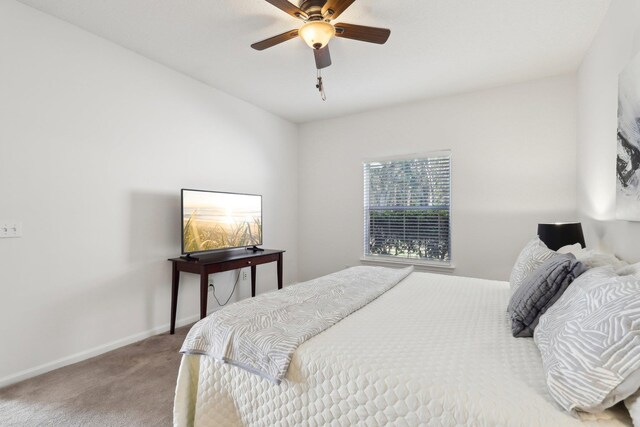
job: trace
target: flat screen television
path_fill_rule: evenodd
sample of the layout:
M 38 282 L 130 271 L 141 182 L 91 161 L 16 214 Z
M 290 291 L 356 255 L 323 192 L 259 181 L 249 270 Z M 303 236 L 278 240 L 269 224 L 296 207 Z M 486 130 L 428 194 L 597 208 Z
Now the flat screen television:
M 214 251 L 262 245 L 262 196 L 258 195 L 198 190 L 182 189 L 181 194 L 182 220 L 182 253 L 188 255 Z

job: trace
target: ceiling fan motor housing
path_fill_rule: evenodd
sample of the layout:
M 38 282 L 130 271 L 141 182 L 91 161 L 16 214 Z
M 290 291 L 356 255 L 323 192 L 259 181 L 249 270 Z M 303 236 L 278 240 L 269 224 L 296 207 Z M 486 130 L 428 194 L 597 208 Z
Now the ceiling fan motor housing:
M 325 18 L 322 13 L 322 9 L 326 3 L 326 0 L 305 0 L 301 3 L 300 8 L 308 17 L 308 21 L 324 20 Z M 330 12 L 326 14 L 330 16 Z

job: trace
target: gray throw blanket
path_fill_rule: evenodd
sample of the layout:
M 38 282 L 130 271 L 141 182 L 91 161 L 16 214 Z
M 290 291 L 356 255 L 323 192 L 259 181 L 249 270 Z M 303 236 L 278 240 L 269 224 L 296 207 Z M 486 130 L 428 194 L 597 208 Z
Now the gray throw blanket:
M 187 336 L 180 353 L 208 355 L 218 360 L 237 366 L 264 377 L 278 384 L 284 378 L 293 355 L 298 346 L 372 301 L 393 287 L 413 271 L 413 267 L 400 269 L 361 266 L 355 267 L 238 302 L 216 312 L 196 323 Z

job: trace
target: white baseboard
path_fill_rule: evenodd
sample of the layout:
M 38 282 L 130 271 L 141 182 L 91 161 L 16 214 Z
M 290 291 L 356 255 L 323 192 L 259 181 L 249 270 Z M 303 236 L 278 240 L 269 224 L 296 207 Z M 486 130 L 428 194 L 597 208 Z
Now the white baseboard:
M 126 345 L 131 344 L 152 336 L 169 331 L 169 324 L 165 324 L 118 340 L 58 359 L 5 377 L 0 379 L 0 388 L 31 378 L 62 367 L 88 359 L 110 351 Z M 199 315 L 195 315 L 176 321 L 176 327 L 184 326 L 199 320 Z

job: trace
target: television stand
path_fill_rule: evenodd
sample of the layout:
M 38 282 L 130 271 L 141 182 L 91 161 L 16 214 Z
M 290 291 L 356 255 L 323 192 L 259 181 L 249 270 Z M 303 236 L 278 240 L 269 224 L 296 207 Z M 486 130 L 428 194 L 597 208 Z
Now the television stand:
M 206 318 L 208 290 L 209 284 L 208 278 L 209 274 L 251 267 L 251 294 L 254 298 L 256 291 L 256 265 L 277 262 L 277 283 L 278 289 L 282 289 L 283 283 L 283 250 L 262 249 L 258 251 L 229 251 L 210 254 L 205 257 L 198 258 L 192 257 L 182 257 L 169 259 L 172 263 L 172 285 L 170 334 L 174 334 L 175 328 L 180 272 L 194 273 L 200 275 L 200 318 Z
M 265 251 L 265 250 L 254 245 L 253 247 L 247 247 L 246 250 L 249 250 L 255 252 L 261 252 Z

